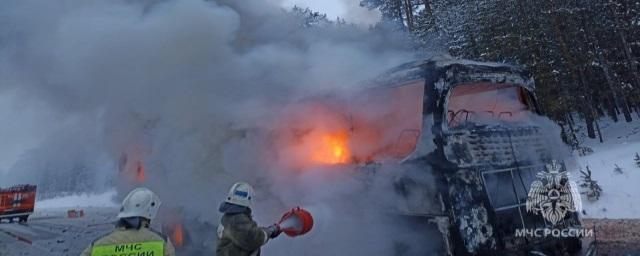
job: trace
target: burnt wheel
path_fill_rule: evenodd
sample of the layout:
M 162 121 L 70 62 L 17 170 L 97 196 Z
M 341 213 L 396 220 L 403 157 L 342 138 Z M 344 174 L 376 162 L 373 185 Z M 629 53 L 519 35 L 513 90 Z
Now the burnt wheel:
M 567 240 L 565 246 L 566 246 L 566 250 L 569 255 L 581 255 L 582 243 L 581 239 L 579 238 L 571 238 Z
M 27 216 L 23 216 L 19 217 L 19 223 L 26 223 L 28 219 L 28 214 Z

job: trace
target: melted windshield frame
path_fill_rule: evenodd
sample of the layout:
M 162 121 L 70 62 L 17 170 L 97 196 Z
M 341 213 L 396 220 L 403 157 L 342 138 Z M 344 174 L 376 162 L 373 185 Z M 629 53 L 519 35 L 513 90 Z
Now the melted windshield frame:
M 531 114 L 535 115 L 537 111 L 532 93 L 524 86 L 519 84 L 481 82 L 472 82 L 457 84 L 453 86 L 447 91 L 443 108 L 443 114 L 442 121 L 443 130 L 455 130 L 464 129 L 468 124 L 477 125 L 483 125 L 503 123 L 517 124 L 522 122 L 518 120 L 508 120 L 514 117 L 514 111 L 500 111 L 495 119 L 495 112 L 491 111 L 483 111 L 463 109 L 453 111 L 453 118 L 450 106 L 452 102 L 452 97 L 454 93 L 462 88 L 468 89 L 473 86 L 483 86 L 487 89 L 478 88 L 480 93 L 494 91 L 498 94 L 500 90 L 514 88 L 518 90 L 514 96 L 517 96 L 517 100 L 522 104 L 523 109 L 518 110 L 524 114 Z M 490 123 L 476 122 L 469 120 L 472 115 L 479 120 L 490 120 Z M 480 117 L 477 112 L 485 113 Z M 456 120 L 458 117 L 458 122 L 452 125 Z M 464 118 L 464 121 L 460 122 L 460 118 Z

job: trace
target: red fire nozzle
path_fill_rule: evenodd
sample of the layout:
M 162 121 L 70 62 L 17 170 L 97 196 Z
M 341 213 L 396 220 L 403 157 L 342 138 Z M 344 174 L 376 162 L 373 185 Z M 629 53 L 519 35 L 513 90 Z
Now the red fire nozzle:
M 307 233 L 312 229 L 313 225 L 313 218 L 311 214 L 307 211 L 299 207 L 296 207 L 284 214 L 278 224 L 284 233 L 291 237 L 303 235 Z

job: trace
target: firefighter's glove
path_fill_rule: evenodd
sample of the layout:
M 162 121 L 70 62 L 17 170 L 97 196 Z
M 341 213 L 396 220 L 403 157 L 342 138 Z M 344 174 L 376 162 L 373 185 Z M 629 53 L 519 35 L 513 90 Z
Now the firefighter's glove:
M 282 231 L 279 225 L 275 224 L 270 226 L 267 229 L 269 234 L 269 238 L 273 239 L 274 238 L 278 237 Z

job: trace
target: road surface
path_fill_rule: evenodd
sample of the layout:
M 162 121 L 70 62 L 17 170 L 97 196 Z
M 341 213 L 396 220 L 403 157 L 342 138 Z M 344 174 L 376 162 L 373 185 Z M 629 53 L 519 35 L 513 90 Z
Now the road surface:
M 110 208 L 84 208 L 85 216 L 80 218 L 67 218 L 66 209 L 54 210 L 48 209 L 32 215 L 27 223 L 0 223 L 0 256 L 8 256 L 29 255 L 38 256 L 47 255 L 54 256 L 71 255 L 78 256 L 84 248 L 94 240 L 111 231 L 116 220 L 117 208 Z M 585 228 L 592 228 L 595 224 L 599 255 L 640 255 L 640 219 L 584 219 Z M 199 224 L 200 228 L 207 231 L 198 230 L 199 235 L 209 238 L 201 241 L 194 241 L 190 247 L 180 248 L 179 255 L 213 255 L 214 251 L 212 244 L 214 239 L 216 229 L 213 225 Z
M 599 255 L 605 256 L 615 256 L 640 255 L 640 219 L 584 219 L 583 224 L 585 228 L 595 228 L 595 235 L 594 239 L 596 240 Z
M 68 218 L 66 214 L 66 210 L 49 210 L 32 215 L 27 223 L 0 223 L 0 256 L 29 255 L 72 255 L 77 256 L 90 242 L 112 230 L 117 209 L 111 208 L 89 208 L 84 210 L 86 216 L 79 218 Z
M 37 210 L 36 214 L 32 215 L 27 223 L 0 223 L 0 256 L 16 256 L 20 255 L 45 256 L 54 256 L 79 255 L 86 246 L 96 239 L 108 233 L 114 229 L 118 207 L 94 207 L 92 208 L 83 208 L 85 215 L 79 218 L 67 218 L 67 209 L 43 209 Z M 189 223 L 189 228 L 184 230 L 183 246 L 176 246 L 177 255 L 215 255 L 215 241 L 217 226 L 207 223 Z M 158 223 L 152 223 L 152 227 L 156 230 L 162 230 Z M 169 237 L 172 241 L 176 239 Z

